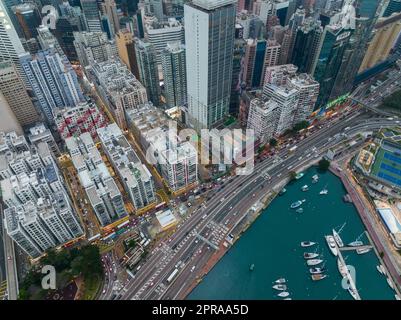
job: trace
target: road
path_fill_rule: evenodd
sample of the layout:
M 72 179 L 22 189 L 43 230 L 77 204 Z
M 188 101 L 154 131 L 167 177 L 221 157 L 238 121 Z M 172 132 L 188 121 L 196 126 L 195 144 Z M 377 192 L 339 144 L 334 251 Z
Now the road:
M 372 115 L 359 109 L 343 120 L 325 124 L 322 128 L 303 140 L 297 143 L 297 148 L 293 154 L 289 154 L 286 149 L 281 150 L 274 158 L 270 158 L 256 165 L 254 170 L 250 175 L 233 177 L 219 192 L 183 222 L 174 234 L 151 253 L 135 277 L 122 290 L 117 299 L 168 299 L 181 298 L 186 289 L 199 275 L 200 270 L 212 256 L 214 252 L 213 244 L 219 248 L 232 227 L 253 204 L 262 197 L 276 185 L 288 178 L 288 172 L 299 166 L 310 162 L 313 158 L 318 159 L 331 146 L 344 140 L 344 136 L 333 137 L 348 127 L 347 135 L 354 134 L 367 130 L 368 131 L 395 124 L 395 122 L 384 118 L 372 118 Z M 175 268 L 179 269 L 178 275 L 170 282 L 166 280 Z M 196 236 L 198 233 L 210 243 L 206 243 Z M 312 152 L 312 148 L 316 148 L 316 152 Z M 104 299 L 110 298 L 104 295 Z
M 6 268 L 7 288 L 8 296 L 8 300 L 17 300 L 19 291 L 18 290 L 18 277 L 16 265 L 15 256 L 14 244 L 11 238 L 7 234 L 3 227 L 3 233 L 4 253 L 7 258 L 5 262 Z

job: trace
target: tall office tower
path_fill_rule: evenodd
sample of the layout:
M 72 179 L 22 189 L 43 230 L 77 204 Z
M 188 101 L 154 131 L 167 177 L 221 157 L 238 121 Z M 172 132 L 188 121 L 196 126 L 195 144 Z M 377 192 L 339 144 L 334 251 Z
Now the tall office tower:
M 265 72 L 266 72 L 266 68 L 278 65 L 279 63 L 280 56 L 281 50 L 281 45 L 275 40 L 268 40 L 266 44 L 265 56 L 264 59 L 263 70 L 261 76 L 261 81 L 260 85 L 263 85 Z
M 100 32 L 74 32 L 74 45 L 80 62 L 83 67 L 89 66 L 96 62 L 102 62 L 107 61 L 114 57 L 116 53 L 116 46 L 114 42 L 108 40 L 106 33 Z
M 189 124 L 198 130 L 205 128 L 211 128 L 222 123 L 229 110 L 231 91 L 232 69 L 233 60 L 236 8 L 234 0 L 222 0 L 218 1 L 206 0 L 195 0 L 189 4 L 185 4 L 185 30 L 187 77 L 187 94 L 189 113 Z
M 319 83 L 313 79 L 310 75 L 305 73 L 301 73 L 292 78 L 287 81 L 287 86 L 289 89 L 293 89 L 297 90 L 299 94 L 299 98 L 298 103 L 294 117 L 294 124 L 298 123 L 307 119 L 311 114 L 314 109 L 317 99 L 319 92 Z
M 14 63 L 11 60 L 0 62 L 0 92 L 3 94 L 16 118 L 21 126 L 24 126 L 33 124 L 39 120 L 38 114 L 32 103 L 27 91 L 26 87 Z M 5 130 L 1 129 L 1 132 Z
M 248 38 L 257 39 L 263 36 L 264 34 L 264 27 L 262 20 L 257 16 L 247 12 L 241 12 L 243 13 L 239 14 L 236 20 L 237 24 L 240 24 L 243 28 L 243 36 L 246 40 Z
M 250 105 L 247 123 L 247 129 L 253 129 L 255 133 L 255 140 L 258 139 L 263 143 L 267 143 L 275 134 L 277 125 L 280 118 L 280 107 L 277 102 L 271 100 L 259 98 L 255 98 L 251 100 Z
M 323 29 L 320 24 L 320 21 L 317 21 L 313 18 L 307 18 L 302 25 L 298 29 L 295 35 L 294 45 L 291 60 L 290 58 L 291 63 L 297 66 L 301 72 L 311 73 L 314 65 L 316 62 L 317 56 L 319 49 L 320 41 L 323 33 Z
M 132 33 L 127 29 L 121 29 L 116 35 L 115 39 L 117 48 L 118 54 L 120 58 L 127 66 L 137 79 L 140 78 L 137 60 L 135 50 L 134 38 Z
M 126 215 L 127 213 L 125 209 L 123 198 L 115 182 L 103 160 L 101 155 L 89 133 L 84 133 L 77 137 L 70 137 L 65 140 L 67 148 L 71 156 L 72 161 L 77 172 L 80 183 L 84 189 L 91 205 L 101 225 L 105 226 L 109 224 L 113 221 Z
M 186 73 L 186 68 L 185 47 L 179 42 L 172 42 L 167 44 L 166 48 L 162 51 L 161 55 L 165 92 L 166 103 L 171 107 L 179 106 L 180 107 L 186 105 L 186 92 L 187 88 Z
M 3 0 L 1 5 L 0 5 L 6 12 L 8 16 L 11 21 L 11 24 L 14 26 L 17 33 L 19 37 L 22 37 L 23 35 L 22 30 L 20 30 L 19 25 L 17 18 L 14 13 L 12 8 L 24 2 L 21 0 Z
M 384 17 L 388 17 L 392 15 L 393 13 L 397 13 L 401 12 L 401 0 L 390 0 L 388 3 L 388 4 L 384 11 L 383 16 Z
M 100 18 L 103 32 L 107 34 L 108 39 L 110 40 L 114 39 L 115 34 L 114 29 L 114 28 L 110 22 L 109 17 L 106 15 L 102 15 Z
M 158 69 L 155 47 L 151 43 L 142 41 L 142 40 L 135 38 L 135 50 L 137 59 L 140 78 L 141 82 L 145 86 L 149 100 L 156 106 L 160 106 L 160 87 Z
M 115 120 L 120 127 L 125 130 L 127 126 L 125 114 L 127 110 L 133 109 L 137 109 L 138 106 L 148 101 L 148 97 L 146 88 L 141 83 L 128 69 L 120 60 L 110 60 L 102 63 L 95 63 L 90 70 L 90 75 L 94 81 L 97 90 L 104 103 L 108 108 L 110 112 L 114 116 Z
M 306 10 L 302 8 L 298 8 L 294 14 L 291 17 L 288 25 L 291 36 L 288 51 L 288 55 L 286 63 L 290 62 L 294 49 L 295 41 L 297 33 L 299 27 L 301 27 L 304 22 L 306 15 Z
M 98 135 L 107 156 L 121 180 L 126 191 L 129 195 L 134 207 L 138 210 L 146 207 L 156 202 L 156 196 L 153 178 L 149 171 L 144 164 L 142 164 L 139 158 L 121 131 L 117 124 L 113 123 L 106 127 L 98 129 Z
M 244 63 L 243 80 L 247 88 L 256 88 L 260 87 L 263 83 L 265 65 L 265 61 L 267 41 L 263 39 L 257 39 L 259 40 L 252 39 L 248 39 L 245 51 Z
M 158 20 L 159 21 L 163 21 L 164 19 L 163 5 L 163 1 L 161 0 L 146 0 L 149 2 L 150 6 L 150 11 Z
M 117 11 L 117 7 L 115 1 L 113 0 L 105 0 L 100 4 L 102 13 L 107 16 L 113 28 L 114 33 L 117 33 L 120 29 L 120 24 L 118 15 Z
M 45 116 L 49 124 L 53 124 L 56 109 L 64 107 L 72 107 L 80 102 L 84 101 L 84 97 L 78 82 L 77 76 L 66 56 L 60 56 L 53 47 L 49 50 L 41 51 L 36 55 L 32 56 L 28 54 L 21 56 L 21 64 L 26 77 L 39 103 L 41 110 Z
M 184 27 L 179 21 L 174 18 L 169 18 L 167 22 L 163 23 L 155 23 L 146 26 L 146 30 L 145 37 L 154 47 L 156 52 L 156 56 L 158 64 L 161 64 L 161 53 L 164 49 L 168 43 L 178 41 L 184 44 Z
M 41 50 L 47 50 L 54 47 L 59 55 L 63 55 L 64 53 L 56 37 L 52 34 L 47 26 L 45 26 L 41 25 L 41 26 L 37 28 L 37 34 L 38 32 L 37 38 Z
M 24 54 L 25 51 L 19 38 L 15 28 L 12 23 L 7 12 L 5 7 L 3 1 L 0 1 L 0 55 L 0 61 L 12 60 L 15 64 L 19 72 L 22 70 L 20 66 L 19 55 Z
M 88 29 L 89 32 L 102 32 L 100 17 L 98 5 L 96 0 L 80 0 L 83 13 L 84 14 Z
M 0 130 L 3 132 L 11 132 L 15 131 L 19 134 L 23 134 L 23 130 L 14 113 L 11 108 L 11 107 L 1 91 L 0 92 L 0 109 L 1 113 L 0 124 Z
M 374 36 L 370 42 L 362 63 L 360 67 L 359 72 L 361 72 L 372 67 L 388 58 L 399 36 L 401 29 L 401 13 L 396 13 L 390 17 L 384 18 L 380 18 L 376 24 L 374 30 Z
M 107 119 L 103 113 L 99 109 L 95 103 L 91 102 L 83 102 L 72 108 L 65 108 L 57 110 L 55 117 L 55 123 L 58 131 L 62 139 L 65 139 L 71 136 L 76 136 L 81 134 L 87 132 L 91 134 L 92 138 L 96 138 L 97 136 L 96 130 L 107 125 L 108 123 Z
M 52 153 L 54 157 L 58 158 L 61 154 L 58 146 L 50 130 L 42 123 L 38 123 L 31 127 L 29 128 L 28 139 L 31 145 L 38 147 L 39 143 L 43 142 L 46 143 L 49 149 Z
M 282 37 L 281 47 L 280 64 L 286 64 L 289 58 L 292 39 L 292 34 L 291 30 L 287 28 L 283 33 L 283 39 Z
M 165 14 L 168 18 L 173 17 L 180 19 L 182 19 L 184 15 L 184 6 L 185 0 L 166 0 L 164 1 L 165 7 Z
M 37 36 L 37 32 L 36 28 L 41 24 L 41 16 L 38 7 L 33 3 L 24 3 L 17 5 L 12 8 L 15 15 L 17 19 L 20 29 L 22 31 L 24 39 L 28 40 Z
M 330 24 L 325 27 L 315 68 L 312 69 L 314 77 L 320 84 L 320 91 L 317 106 L 324 106 L 328 101 L 346 93 L 350 91 L 353 85 L 354 79 L 361 65 L 367 44 L 370 39 L 371 32 L 374 24 L 377 18 L 378 8 L 377 4 L 370 6 L 369 3 L 362 1 L 356 8 L 353 0 L 347 0 L 340 11 L 332 17 Z
M 280 116 L 277 123 L 277 127 L 275 129 L 275 135 L 280 136 L 286 131 L 292 128 L 294 124 L 297 107 L 299 100 L 299 94 L 298 90 L 294 89 L 290 89 L 286 87 L 282 87 L 274 85 L 275 84 L 266 83 L 263 89 L 263 96 L 265 99 L 269 99 L 276 102 L 279 106 L 280 112 Z
M 231 86 L 231 92 L 229 109 L 229 113 L 234 116 L 237 116 L 239 111 L 239 98 L 241 90 L 243 65 L 244 57 L 245 55 L 246 41 L 242 39 L 236 39 L 234 44 L 233 65 L 232 77 Z

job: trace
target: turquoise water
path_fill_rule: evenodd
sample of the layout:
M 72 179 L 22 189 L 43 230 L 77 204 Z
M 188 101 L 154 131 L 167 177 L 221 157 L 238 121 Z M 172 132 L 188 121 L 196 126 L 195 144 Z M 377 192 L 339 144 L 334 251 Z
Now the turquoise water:
M 293 299 L 352 299 L 348 292 L 341 287 L 342 278 L 337 269 L 337 259 L 330 252 L 323 236 L 330 233 L 333 227 L 338 229 L 347 222 L 340 235 L 345 243 L 353 242 L 365 229 L 353 204 L 343 202 L 342 197 L 346 192 L 340 180 L 330 172 L 319 174 L 320 178 L 318 183 L 312 185 L 311 178 L 316 172 L 316 168 L 310 168 L 303 178 L 287 186 L 287 191 L 283 196 L 278 196 L 194 290 L 187 299 L 280 299 L 271 287 L 274 280 L 281 277 L 286 277 L 288 289 Z M 360 256 L 353 252 L 342 252 L 348 265 L 353 265 L 356 270 L 356 285 L 362 299 L 394 299 L 395 292 L 388 286 L 385 278 L 375 268 L 380 263 L 373 250 Z M 303 255 L 305 251 L 312 252 L 316 250 L 324 257 L 327 277 L 320 281 L 312 281 Z M 293 201 L 306 199 L 303 213 L 299 214 L 289 207 Z M 301 248 L 300 241 L 308 241 L 319 242 L 313 247 Z M 319 191 L 326 186 L 329 191 L 328 195 L 319 195 Z M 301 186 L 309 184 L 309 191 L 301 192 Z M 251 264 L 255 265 L 254 271 L 248 270 Z M 364 235 L 361 240 L 368 243 Z

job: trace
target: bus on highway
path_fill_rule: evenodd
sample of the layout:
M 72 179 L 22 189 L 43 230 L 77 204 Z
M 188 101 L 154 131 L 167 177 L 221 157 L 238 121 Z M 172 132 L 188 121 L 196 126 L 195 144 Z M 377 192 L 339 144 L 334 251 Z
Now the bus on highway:
M 174 278 L 177 274 L 179 270 L 177 268 L 175 269 L 174 270 L 167 279 L 167 282 L 170 283 Z

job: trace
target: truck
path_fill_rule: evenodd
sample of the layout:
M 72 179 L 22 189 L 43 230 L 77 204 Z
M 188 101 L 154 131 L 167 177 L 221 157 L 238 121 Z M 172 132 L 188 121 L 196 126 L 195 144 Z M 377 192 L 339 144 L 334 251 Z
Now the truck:
M 167 279 L 167 282 L 170 283 L 171 283 L 171 282 L 175 277 L 177 274 L 179 270 L 178 270 L 176 267 Z
M 297 146 L 292 146 L 294 147 L 289 148 L 289 152 L 291 153 L 295 151 L 297 148 Z

